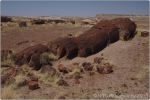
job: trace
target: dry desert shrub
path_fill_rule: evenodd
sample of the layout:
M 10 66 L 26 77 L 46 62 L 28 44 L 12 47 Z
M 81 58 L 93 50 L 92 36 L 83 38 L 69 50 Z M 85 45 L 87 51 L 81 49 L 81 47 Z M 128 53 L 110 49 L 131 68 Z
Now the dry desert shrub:
M 77 67 L 75 68 L 70 72 L 67 74 L 66 74 L 65 78 L 73 78 L 80 77 L 83 70 L 82 68 Z
M 19 97 L 18 93 L 17 95 L 13 87 L 13 85 L 9 85 L 9 86 L 3 88 L 1 92 L 1 98 L 4 99 L 14 99 Z
M 27 79 L 25 75 L 21 74 L 20 74 L 15 77 L 14 88 L 17 89 L 21 87 L 26 85 L 26 79 Z
M 14 56 L 15 58 L 14 54 L 15 54 L 12 50 L 11 52 L 6 54 L 2 52 L 1 55 L 1 66 L 3 67 L 7 67 L 14 66 Z M 5 51 L 4 50 L 4 52 L 5 52 Z
M 46 53 L 42 53 L 40 57 L 40 62 L 43 63 L 47 63 L 48 64 L 52 61 L 54 61 L 58 59 L 57 56 L 56 57 L 53 53 L 45 52 Z

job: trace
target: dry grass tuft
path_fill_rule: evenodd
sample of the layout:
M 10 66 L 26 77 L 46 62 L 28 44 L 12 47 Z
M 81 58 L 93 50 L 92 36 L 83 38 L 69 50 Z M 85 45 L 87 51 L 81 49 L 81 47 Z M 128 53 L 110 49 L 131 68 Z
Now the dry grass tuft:
M 3 88 L 1 94 L 1 98 L 4 99 L 14 99 L 19 97 L 18 93 L 17 95 L 12 85 L 10 85 L 8 86 Z

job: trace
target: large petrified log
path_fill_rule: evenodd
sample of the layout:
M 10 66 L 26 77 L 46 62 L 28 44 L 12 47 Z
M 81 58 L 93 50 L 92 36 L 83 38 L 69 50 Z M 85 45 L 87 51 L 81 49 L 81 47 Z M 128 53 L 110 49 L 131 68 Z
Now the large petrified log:
M 75 41 L 78 45 L 79 50 L 78 52 L 78 56 L 85 57 L 86 57 L 98 52 L 103 49 L 110 43 L 117 42 L 115 41 L 119 40 L 119 32 L 117 28 L 118 27 L 110 26 L 106 25 L 108 26 L 101 28 L 97 29 L 99 28 L 92 28 L 89 30 L 83 33 L 83 34 L 76 38 L 76 41 Z
M 135 23 L 128 18 L 117 18 L 110 21 L 114 24 L 115 24 L 115 27 L 116 25 L 119 29 L 120 37 L 122 36 L 124 37 L 122 37 L 123 39 L 124 40 L 128 40 L 134 37 L 136 33 L 136 27 L 137 27 Z
M 86 57 L 96 53 L 100 51 L 106 47 L 109 43 L 113 43 L 119 40 L 120 39 L 124 40 L 128 40 L 134 37 L 136 29 L 136 25 L 134 22 L 127 18 L 115 18 L 117 19 L 107 20 L 103 20 L 99 22 L 90 29 L 84 32 L 84 33 L 77 37 L 73 37 L 71 38 L 69 37 L 59 38 L 55 40 L 48 43 L 48 47 L 44 45 L 38 45 L 30 47 L 16 54 L 16 64 L 24 64 L 25 62 L 29 63 L 29 62 L 35 66 L 39 63 L 33 64 L 37 61 L 39 61 L 39 59 L 38 58 L 41 53 L 45 52 L 50 51 L 54 54 L 58 56 L 58 58 L 61 58 L 65 56 L 70 59 L 71 59 L 77 56 L 84 57 Z M 38 66 L 38 70 L 40 67 L 41 66 Z M 33 62 L 31 61 L 29 60 L 33 60 Z
M 121 38 L 124 40 L 129 40 L 129 39 L 134 37 L 136 29 L 136 24 L 128 18 L 114 18 L 116 19 L 108 20 L 103 20 L 99 22 L 95 25 L 91 28 L 93 28 L 100 29 L 98 28 L 102 29 L 100 28 L 105 29 L 103 28 L 108 26 L 109 23 L 109 27 L 111 24 L 112 26 L 116 26 L 118 28 L 119 32 L 120 39 Z
M 115 18 L 117 19 L 107 20 L 103 20 L 99 22 L 90 29 L 86 31 L 82 34 L 80 36 L 76 37 L 70 39 L 66 38 L 57 39 L 57 40 L 50 43 L 50 45 L 54 45 L 49 47 L 52 51 L 54 53 L 58 55 L 59 55 L 60 58 L 66 55 L 65 51 L 68 50 L 67 52 L 68 52 L 67 54 L 73 55 L 72 58 L 76 56 L 78 52 L 78 56 L 82 57 L 86 57 L 93 54 L 98 52 L 104 48 L 110 43 L 113 43 L 119 40 L 120 39 L 124 40 L 128 40 L 134 37 L 136 29 L 136 25 L 134 22 L 127 18 Z M 58 49 L 56 50 L 52 50 L 56 48 Z M 58 51 L 60 52 L 55 52 Z M 75 49 L 72 49 L 73 48 Z

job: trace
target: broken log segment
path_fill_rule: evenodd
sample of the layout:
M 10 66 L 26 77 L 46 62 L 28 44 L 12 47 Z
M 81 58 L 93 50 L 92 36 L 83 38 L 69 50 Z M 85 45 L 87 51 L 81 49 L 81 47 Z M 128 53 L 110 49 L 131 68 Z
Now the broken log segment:
M 82 57 L 86 57 L 96 53 L 103 49 L 109 44 L 115 42 L 119 40 L 119 32 L 117 28 L 118 27 L 108 26 L 106 27 L 102 28 L 104 29 L 99 29 L 93 28 L 85 32 L 81 35 L 76 38 L 76 41 L 78 45 L 79 50 L 78 52 L 78 56 Z
M 37 45 L 29 47 L 17 53 L 16 52 L 15 59 L 15 64 L 20 65 L 27 63 L 29 63 L 32 56 L 32 55 L 36 53 L 41 54 L 45 52 L 48 52 L 49 50 L 47 46 L 41 44 L 37 44 Z
M 78 47 L 76 43 L 74 42 L 74 38 L 65 37 L 63 38 L 59 38 L 53 41 L 48 43 L 48 46 L 51 52 L 58 56 L 58 58 L 61 58 L 65 56 L 70 59 L 71 59 L 77 56 L 78 54 Z

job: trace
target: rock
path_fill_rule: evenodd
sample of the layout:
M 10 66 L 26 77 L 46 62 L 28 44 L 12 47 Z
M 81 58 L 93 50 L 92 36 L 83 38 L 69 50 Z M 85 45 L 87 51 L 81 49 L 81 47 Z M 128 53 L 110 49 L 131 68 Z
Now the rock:
M 34 19 L 34 21 L 33 19 L 31 23 L 34 24 L 39 25 L 47 23 L 46 22 L 46 20 L 42 19 Z
M 58 66 L 58 70 L 64 74 L 68 73 L 69 72 L 67 68 L 62 64 L 59 64 Z
M 57 84 L 60 86 L 69 86 L 67 82 L 65 80 L 61 79 L 58 81 L 57 80 Z
M 10 17 L 5 16 L 1 16 L 1 22 L 12 22 L 12 18 Z
M 147 37 L 149 34 L 150 33 L 146 31 L 142 31 L 141 33 L 141 37 Z
M 82 65 L 85 71 L 92 71 L 93 67 L 94 66 L 90 64 L 92 63 L 86 62 L 85 61 Z
M 23 21 L 19 22 L 19 27 L 27 27 L 27 22 Z
M 108 74 L 113 72 L 112 66 L 109 64 L 105 64 L 107 65 L 102 65 L 98 67 L 97 66 L 97 71 L 102 74 Z
M 30 90 L 34 90 L 39 88 L 38 82 L 36 81 L 29 81 L 28 84 L 28 86 Z
M 100 64 L 103 59 L 102 57 L 95 57 L 94 59 L 94 63 L 99 64 Z

